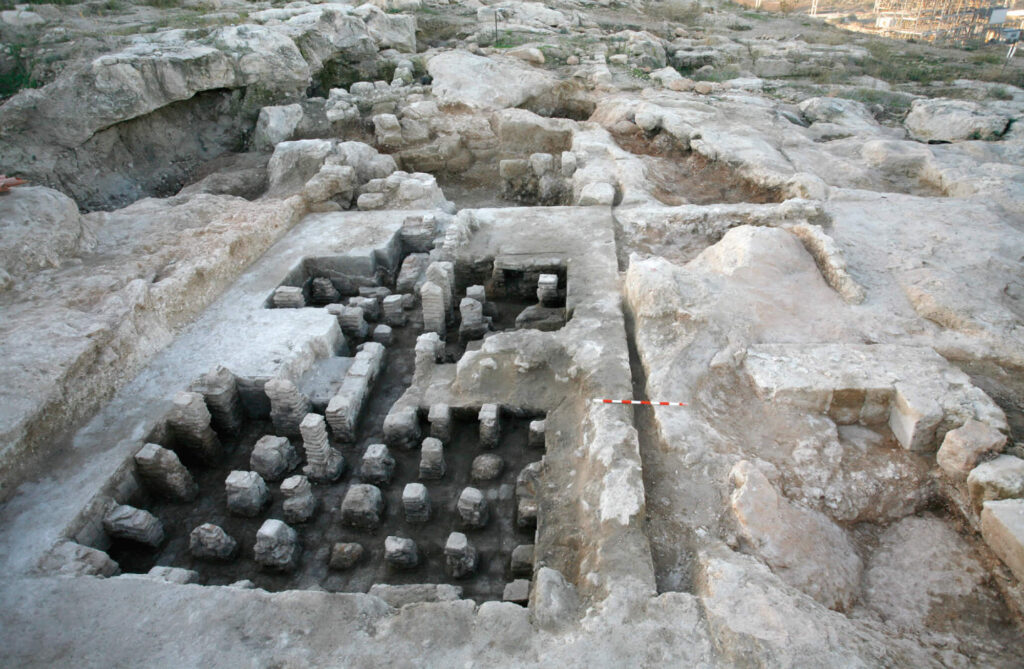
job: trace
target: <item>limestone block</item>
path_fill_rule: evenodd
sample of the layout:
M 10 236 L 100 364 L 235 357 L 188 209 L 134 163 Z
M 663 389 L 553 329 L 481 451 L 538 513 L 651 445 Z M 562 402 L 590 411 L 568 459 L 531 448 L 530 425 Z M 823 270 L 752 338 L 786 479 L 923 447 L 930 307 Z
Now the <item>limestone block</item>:
M 526 528 L 536 526 L 538 510 L 538 503 L 537 499 L 541 476 L 543 469 L 543 461 L 536 461 L 524 467 L 517 477 L 516 484 L 517 512 L 517 523 L 519 527 Z
M 460 309 L 461 321 L 459 329 L 459 341 L 464 344 L 469 341 L 482 338 L 489 328 L 489 322 L 484 318 L 483 311 L 483 304 L 477 300 L 467 297 L 460 302 Z
M 528 446 L 532 448 L 545 448 L 546 428 L 546 420 L 534 420 L 529 423 L 528 434 Z
M 461 518 L 464 525 L 470 528 L 480 528 L 485 527 L 489 519 L 489 508 L 487 502 L 482 493 L 479 489 L 471 487 L 465 487 L 461 493 L 457 503 L 457 510 Z
M 362 458 L 360 473 L 360 478 L 364 482 L 384 487 L 390 483 L 395 467 L 395 461 L 384 444 L 369 444 Z
M 419 563 L 420 558 L 416 544 L 412 539 L 393 536 L 388 536 L 385 540 L 385 554 L 384 559 L 390 566 L 400 569 L 410 569 L 416 567 Z
M 336 439 L 342 442 L 355 442 L 358 422 L 367 394 L 365 383 L 359 383 L 352 387 L 345 387 L 344 382 L 342 387 L 330 400 L 325 410 L 325 416 Z M 346 378 L 346 382 L 350 379 Z
M 236 376 L 224 366 L 218 366 L 209 372 L 201 376 L 192 383 L 189 390 L 202 394 L 212 418 L 212 427 L 221 434 L 235 434 L 240 430 L 244 420 L 244 416 L 238 392 Z
M 332 548 L 329 563 L 330 568 L 336 570 L 346 570 L 351 568 L 357 564 L 364 554 L 364 547 L 358 543 L 335 543 Z
M 615 188 L 612 184 L 604 182 L 593 182 L 583 187 L 576 202 L 577 206 L 612 206 L 615 198 Z
M 428 437 L 422 441 L 419 471 L 419 476 L 420 480 L 436 480 L 441 479 L 445 476 L 446 468 L 443 443 L 438 439 L 433 437 Z
M 515 547 L 511 553 L 510 562 L 510 570 L 513 576 L 528 576 L 533 574 L 535 548 L 533 544 L 523 544 Z
M 466 297 L 476 300 L 482 304 L 486 303 L 486 296 L 485 287 L 481 285 L 468 286 L 466 290 Z
M 515 322 L 516 329 L 534 329 L 542 331 L 555 331 L 563 327 L 566 322 L 566 316 L 565 309 L 560 307 L 550 308 L 538 304 L 529 306 L 517 315 Z
M 505 585 L 502 601 L 519 604 L 525 606 L 529 601 L 531 586 L 531 581 L 526 579 L 517 579 Z
M 405 515 L 407 521 L 413 523 L 420 523 L 428 521 L 431 513 L 431 507 L 427 489 L 422 483 L 408 483 L 403 490 L 402 502 Z
M 354 484 L 349 487 L 342 503 L 341 510 L 342 520 L 345 524 L 362 529 L 373 530 L 380 526 L 384 510 L 384 501 L 380 489 L 375 486 L 367 484 Z
M 498 478 L 502 473 L 504 466 L 504 462 L 502 458 L 495 454 L 483 454 L 474 458 L 471 467 L 471 480 L 476 481 L 490 481 Z
M 478 415 L 479 423 L 480 444 L 482 448 L 497 448 L 500 438 L 500 410 L 498 404 L 486 404 L 481 407 Z
M 363 310 L 363 316 L 367 322 L 375 322 L 380 320 L 381 316 L 381 306 L 377 298 L 357 296 L 349 298 L 348 302 L 348 306 L 353 307 L 357 307 Z
M 137 474 L 149 490 L 157 494 L 172 500 L 186 502 L 195 499 L 198 489 L 193 477 L 174 452 L 155 444 L 147 443 L 134 456 Z
M 981 529 L 984 540 L 998 557 L 1008 566 L 1020 583 L 1024 581 L 1024 499 L 1009 499 L 984 502 L 981 514 Z
M 537 297 L 542 306 L 549 307 L 554 307 L 559 306 L 558 283 L 558 276 L 555 274 L 541 274 L 538 280 Z
M 546 567 L 540 567 L 535 574 L 536 583 L 533 587 L 530 607 L 537 625 L 543 629 L 554 630 L 570 625 L 577 619 L 580 605 L 579 597 L 574 587 L 568 583 L 559 571 Z
M 271 403 L 271 419 L 278 434 L 284 436 L 296 436 L 300 434 L 299 425 L 310 411 L 311 406 L 308 398 L 298 390 L 294 383 L 285 379 L 272 379 L 265 384 L 264 391 Z
M 925 390 L 909 384 L 895 383 L 895 395 L 890 408 L 889 425 L 894 435 L 903 447 L 909 450 L 934 450 L 936 446 L 934 440 L 936 428 L 943 418 L 942 408 L 934 398 L 929 396 Z
M 412 216 L 405 219 L 400 230 L 400 234 L 404 251 L 411 253 L 427 253 L 434 248 L 434 240 L 437 234 L 437 222 L 435 217 L 431 215 L 424 216 Z
M 438 333 L 434 332 L 428 332 L 418 336 L 415 348 L 415 365 L 416 373 L 419 374 L 428 369 L 441 360 L 444 353 L 444 342 Z
M 451 437 L 451 422 L 452 418 L 450 405 L 443 403 L 431 404 L 428 414 L 428 420 L 430 424 L 430 436 L 444 442 L 450 441 Z
M 231 471 L 225 481 L 226 499 L 228 510 L 231 514 L 246 517 L 254 517 L 260 514 L 265 506 L 270 502 L 269 491 L 263 479 L 255 471 Z
M 269 570 L 287 572 L 293 571 L 298 566 L 301 550 L 296 531 L 282 521 L 275 519 L 267 519 L 262 525 L 257 533 L 254 549 L 254 560 L 264 568 Z
M 165 566 L 154 566 L 147 572 L 146 577 L 158 581 L 180 585 L 198 583 L 200 579 L 200 575 L 196 571 L 180 568 Z
M 213 464 L 220 460 L 222 453 L 221 444 L 211 425 L 211 416 L 203 396 L 194 392 L 180 391 L 174 396 L 172 408 L 168 417 L 168 422 L 178 442 L 198 459 L 207 464 Z
M 127 505 L 118 505 L 106 513 L 103 519 L 103 526 L 106 533 L 113 538 L 130 540 L 153 547 L 159 546 L 164 538 L 164 532 L 162 524 L 159 519 L 147 511 Z
M 329 441 L 324 417 L 317 414 L 309 413 L 303 419 L 300 424 L 300 430 L 306 455 L 307 464 L 303 470 L 306 476 L 315 481 L 322 482 L 331 482 L 337 480 L 344 471 L 345 462 L 341 453 L 329 445 Z
M 444 550 L 447 571 L 450 576 L 457 579 L 468 577 L 476 571 L 478 558 L 477 550 L 469 541 L 465 534 L 458 532 L 452 532 L 447 539 Z
M 393 335 L 391 326 L 384 324 L 378 324 L 373 329 L 371 336 L 372 341 L 386 346 L 391 344 L 393 340 Z
M 939 466 L 953 480 L 959 482 L 965 481 L 969 473 L 981 459 L 989 455 L 1001 452 L 1007 440 L 1005 435 L 983 422 L 969 419 L 963 426 L 947 432 L 936 457 Z
M 313 301 L 320 304 L 327 304 L 336 303 L 341 299 L 341 295 L 330 279 L 325 277 L 317 277 L 312 280 L 311 285 L 311 293 Z
M 312 491 L 312 487 L 307 477 L 300 475 L 295 475 L 284 480 L 281 485 L 281 491 L 284 496 L 283 509 L 285 521 L 290 524 L 298 524 L 306 522 L 313 517 L 317 508 L 317 500 Z
M 435 332 L 443 337 L 446 331 L 446 314 L 443 288 L 434 282 L 428 281 L 423 283 L 420 289 L 421 306 L 423 314 L 424 331 Z
M 421 433 L 417 411 L 411 407 L 397 410 L 392 409 L 385 418 L 383 426 L 384 440 L 388 445 L 400 448 L 410 449 L 420 442 Z
M 193 529 L 189 537 L 189 551 L 194 558 L 202 560 L 217 561 L 230 561 L 237 555 L 238 543 L 220 527 L 211 523 L 205 523 Z
M 403 304 L 404 299 L 401 294 L 394 294 L 383 298 L 382 306 L 383 310 L 384 318 L 387 324 L 393 327 L 403 327 L 406 323 L 406 317 Z
M 256 442 L 250 458 L 250 469 L 257 473 L 266 481 L 276 481 L 281 479 L 285 473 L 295 468 L 300 462 L 300 458 L 288 438 L 271 435 L 265 435 Z
M 1011 455 L 1001 455 L 992 460 L 981 464 L 972 470 L 967 478 L 967 486 L 972 506 L 976 512 L 980 512 L 984 502 L 1012 498 L 1019 498 L 1024 497 L 1024 460 Z
M 344 334 L 351 337 L 360 338 L 365 338 L 369 331 L 369 327 L 364 317 L 364 313 L 361 307 L 341 307 L 338 316 L 339 323 Z
M 454 309 L 455 289 L 455 277 L 454 264 L 449 261 L 437 261 L 429 263 L 426 270 L 425 277 L 426 281 L 434 283 L 442 288 L 442 295 L 444 303 L 444 309 L 446 318 L 450 317 Z
M 61 541 L 43 557 L 40 563 L 40 570 L 44 573 L 65 576 L 96 576 L 104 578 L 114 576 L 120 573 L 120 567 L 106 552 L 71 541 Z
M 273 305 L 277 308 L 302 308 L 307 305 L 302 287 L 284 286 L 277 287 L 273 294 Z
M 425 274 L 429 261 L 429 255 L 426 253 L 410 253 L 402 262 L 396 282 L 395 292 L 400 293 L 413 293 L 417 291 L 425 280 Z
M 561 175 L 566 178 L 570 178 L 575 174 L 577 167 L 577 159 L 575 153 L 568 151 L 561 152 L 560 163 L 560 167 Z

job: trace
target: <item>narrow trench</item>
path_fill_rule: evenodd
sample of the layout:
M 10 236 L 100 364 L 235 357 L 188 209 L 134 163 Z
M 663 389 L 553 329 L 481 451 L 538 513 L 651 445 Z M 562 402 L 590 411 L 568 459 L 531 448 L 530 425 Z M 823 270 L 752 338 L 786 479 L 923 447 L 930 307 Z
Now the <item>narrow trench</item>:
M 634 423 L 638 436 L 646 501 L 645 525 L 653 559 L 657 592 L 693 592 L 692 552 L 686 549 L 692 532 L 672 507 L 671 498 L 660 494 L 661 487 L 672 483 L 667 477 L 668 469 L 663 461 L 664 448 L 654 415 L 655 408 L 647 405 L 633 406 Z M 633 399 L 648 400 L 646 374 L 639 356 L 635 338 L 635 321 L 630 309 L 624 305 L 624 317 L 631 374 Z

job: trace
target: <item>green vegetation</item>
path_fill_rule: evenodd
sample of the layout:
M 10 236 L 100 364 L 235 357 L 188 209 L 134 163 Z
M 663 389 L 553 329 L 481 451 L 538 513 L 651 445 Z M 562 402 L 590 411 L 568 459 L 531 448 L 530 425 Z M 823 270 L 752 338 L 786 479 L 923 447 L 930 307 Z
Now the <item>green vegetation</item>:
M 689 25 L 695 23 L 704 14 L 704 10 L 699 1 L 683 0 L 665 0 L 656 4 L 648 5 L 648 13 L 652 16 L 667 20 L 671 22 Z
M 42 84 L 31 75 L 35 61 L 33 56 L 28 55 L 32 45 L 26 44 L 10 44 L 5 47 L 8 54 L 14 62 L 14 68 L 6 72 L 0 72 L 0 99 L 6 98 L 25 88 L 35 88 Z
M 530 36 L 506 30 L 501 32 L 492 45 L 494 48 L 505 49 L 520 46 L 530 41 Z
M 637 79 L 645 81 L 650 80 L 649 74 L 643 70 L 637 67 L 631 67 L 629 71 L 630 76 Z
M 726 26 L 729 30 L 738 31 L 748 31 L 753 29 L 753 26 L 748 24 L 738 23 L 733 23 Z

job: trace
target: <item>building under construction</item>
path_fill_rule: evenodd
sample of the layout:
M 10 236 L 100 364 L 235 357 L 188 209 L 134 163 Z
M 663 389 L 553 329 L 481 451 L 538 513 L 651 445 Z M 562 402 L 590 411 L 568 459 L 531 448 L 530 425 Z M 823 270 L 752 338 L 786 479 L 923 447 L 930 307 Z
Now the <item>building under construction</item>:
M 884 36 L 905 39 L 914 38 L 928 41 L 965 42 L 972 39 L 982 39 L 992 26 L 1001 24 L 1005 21 L 1007 9 L 1004 2 L 997 0 L 875 0 L 876 29 Z

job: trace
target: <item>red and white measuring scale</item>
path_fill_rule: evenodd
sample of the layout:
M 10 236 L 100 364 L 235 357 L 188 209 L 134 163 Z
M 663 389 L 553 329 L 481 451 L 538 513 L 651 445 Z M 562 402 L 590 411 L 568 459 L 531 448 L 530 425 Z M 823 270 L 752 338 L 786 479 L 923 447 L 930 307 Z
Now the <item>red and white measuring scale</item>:
M 644 400 L 626 399 L 622 400 L 608 399 L 595 399 L 594 402 L 608 404 L 642 405 L 661 406 L 688 406 L 688 403 L 676 402 L 652 401 Z

